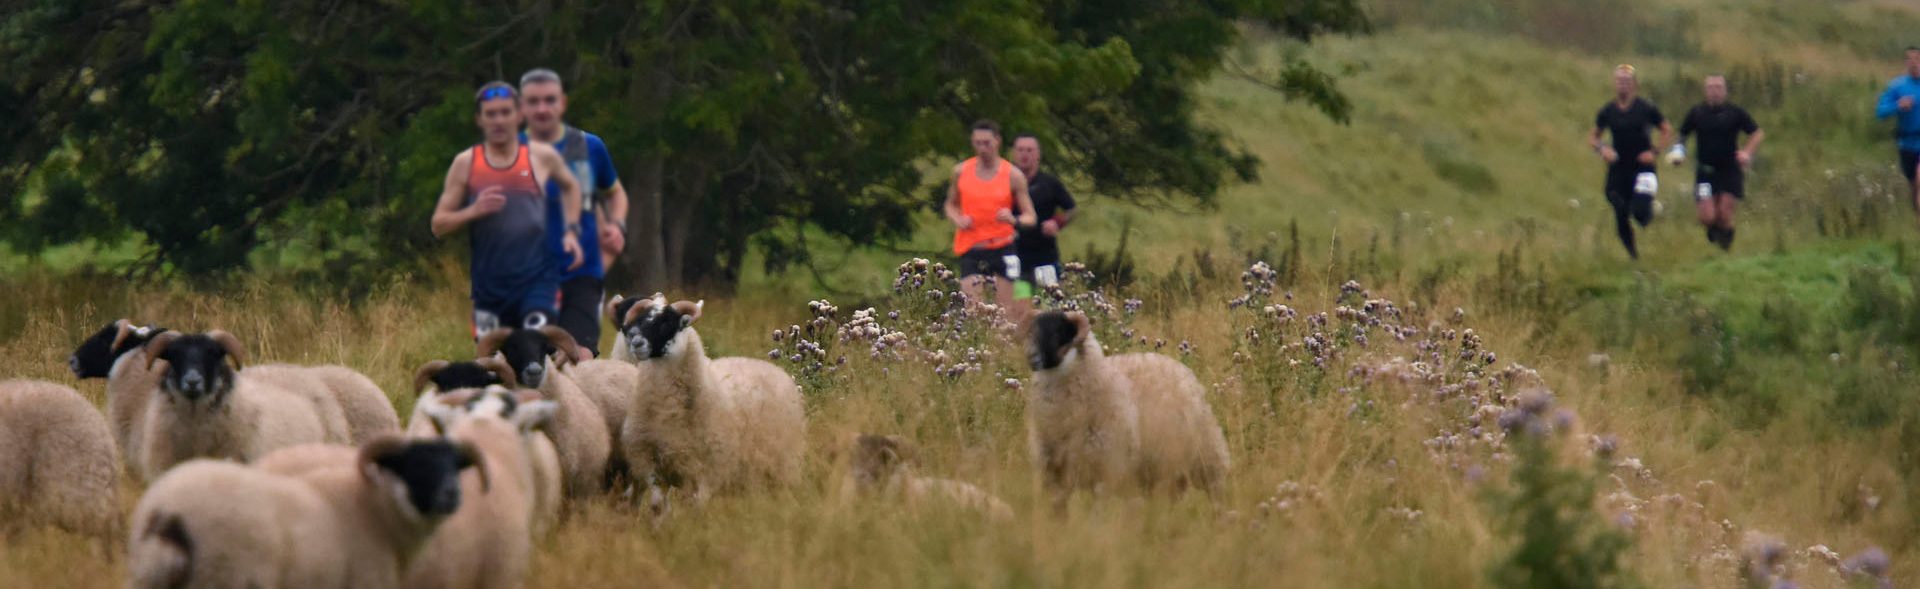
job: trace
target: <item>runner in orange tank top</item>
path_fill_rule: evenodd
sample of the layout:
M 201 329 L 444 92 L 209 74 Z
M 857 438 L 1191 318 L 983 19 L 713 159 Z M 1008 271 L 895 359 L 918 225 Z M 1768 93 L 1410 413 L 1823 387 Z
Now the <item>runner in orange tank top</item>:
M 1001 137 L 997 123 L 982 120 L 971 127 L 972 143 L 976 156 L 955 166 L 945 205 L 946 215 L 957 227 L 953 250 L 960 259 L 963 292 L 969 302 L 982 302 L 982 286 L 990 276 L 995 286 L 995 301 L 1003 313 L 1013 305 L 1013 280 L 1019 279 L 1020 263 L 1014 249 L 1015 224 L 1029 228 L 1037 224 L 1025 174 L 999 156 Z

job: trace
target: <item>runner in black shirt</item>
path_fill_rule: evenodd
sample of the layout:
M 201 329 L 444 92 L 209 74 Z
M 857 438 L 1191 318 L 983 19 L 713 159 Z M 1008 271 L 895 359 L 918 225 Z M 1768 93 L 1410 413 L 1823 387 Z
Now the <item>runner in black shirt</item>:
M 1020 135 L 1014 142 L 1013 161 L 1029 178 L 1029 192 L 1039 225 L 1019 229 L 1015 244 L 1022 267 L 1020 284 L 1016 286 L 1015 311 L 1023 317 L 1033 309 L 1033 300 L 1041 295 L 1046 287 L 1057 285 L 1061 258 L 1056 235 L 1074 218 L 1076 203 L 1062 183 L 1051 174 L 1040 170 L 1041 150 L 1038 139 L 1032 135 Z
M 1619 237 L 1631 257 L 1638 259 L 1631 221 L 1638 221 L 1644 228 L 1653 218 L 1653 201 L 1657 190 L 1656 167 L 1656 150 L 1649 133 L 1650 128 L 1658 127 L 1662 132 L 1661 143 L 1672 143 L 1673 128 L 1653 104 L 1637 96 L 1637 80 L 1632 65 L 1620 65 L 1614 72 L 1617 97 L 1599 111 L 1590 139 L 1591 146 L 1609 166 L 1605 190 L 1606 197 L 1614 212 Z M 1612 133 L 1612 147 L 1601 143 L 1602 133 Z
M 1695 197 L 1700 220 L 1705 227 L 1709 241 L 1729 251 L 1734 235 L 1733 217 L 1737 199 L 1744 199 L 1744 170 L 1750 163 L 1753 152 L 1764 138 L 1764 133 L 1746 110 L 1728 102 L 1726 79 L 1721 76 L 1709 76 L 1704 83 L 1705 102 L 1692 108 L 1684 119 L 1679 131 L 1680 139 L 1674 146 L 1669 158 L 1676 166 L 1684 163 L 1686 137 L 1698 133 Z M 1749 136 L 1743 148 L 1737 140 L 1742 132 Z

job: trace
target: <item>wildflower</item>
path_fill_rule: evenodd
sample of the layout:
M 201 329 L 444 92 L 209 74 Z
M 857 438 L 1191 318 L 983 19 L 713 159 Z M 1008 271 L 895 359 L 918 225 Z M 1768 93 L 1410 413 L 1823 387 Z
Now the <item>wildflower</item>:
M 1022 388 L 1022 383 L 1020 380 L 1012 378 L 1005 378 L 1003 384 L 1006 388 L 1011 389 L 1018 390 Z
M 1842 571 L 1849 575 L 1870 577 L 1885 580 L 1890 567 L 1890 559 L 1886 552 L 1875 545 L 1866 549 L 1845 561 L 1841 567 Z

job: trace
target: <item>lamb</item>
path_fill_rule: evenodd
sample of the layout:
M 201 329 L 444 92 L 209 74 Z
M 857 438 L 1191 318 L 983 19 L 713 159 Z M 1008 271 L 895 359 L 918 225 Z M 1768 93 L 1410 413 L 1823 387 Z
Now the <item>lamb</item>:
M 489 495 L 488 468 L 473 445 L 443 440 L 406 440 L 392 435 L 371 441 L 347 464 L 317 468 L 290 476 L 217 460 L 191 460 L 167 472 L 145 493 L 134 513 L 128 547 L 128 587 L 172 588 L 177 587 L 381 588 L 401 586 L 401 576 L 430 536 L 462 503 L 461 471 L 478 466 L 481 497 Z
M 320 414 L 310 400 L 268 383 L 239 376 L 244 353 L 233 335 L 218 330 L 204 334 L 186 335 L 171 331 L 155 337 L 147 346 L 147 366 L 164 359 L 168 365 L 159 371 L 161 394 L 149 399 L 139 462 L 142 479 L 152 481 L 173 465 L 197 457 L 222 458 L 247 462 L 263 457 L 275 449 L 311 442 L 347 442 L 342 431 L 330 436 L 324 420 L 339 417 Z
M 993 520 L 1003 522 L 1012 520 L 1013 512 L 1003 501 L 978 487 L 959 481 L 919 476 L 916 472 L 918 451 L 915 445 L 899 436 L 857 435 L 849 446 L 850 454 L 846 488 L 852 491 L 880 491 L 887 494 L 904 496 L 909 504 L 920 504 L 930 500 L 941 500 L 981 512 Z M 849 493 L 846 498 L 851 499 L 855 494 Z
M 77 379 L 105 378 L 106 414 L 118 453 L 124 460 L 124 469 L 130 474 L 137 474 L 137 464 L 144 454 L 139 445 L 144 438 L 144 420 L 148 402 L 159 385 L 159 372 L 151 369 L 146 346 L 155 337 L 167 330 L 151 326 L 136 327 L 128 319 L 119 319 L 107 325 L 82 343 L 69 358 L 69 366 Z
M 117 493 L 118 457 L 107 419 L 73 388 L 46 382 L 15 380 L 0 382 L 0 523 L 19 521 L 53 524 L 73 532 L 105 538 L 118 537 L 120 512 Z
M 604 487 L 612 441 L 601 412 L 568 374 L 556 368 L 554 355 L 560 355 L 563 364 L 572 362 L 576 343 L 565 330 L 551 324 L 535 329 L 502 328 L 487 332 L 476 344 L 477 357 L 486 358 L 498 355 L 506 362 L 521 385 L 537 389 L 559 406 L 547 431 L 556 448 L 564 477 L 567 497 L 584 497 L 600 492 Z
M 621 437 L 627 458 L 636 475 L 648 481 L 652 497 L 660 497 L 658 485 L 682 483 L 691 487 L 697 502 L 703 503 L 715 492 L 739 490 L 759 484 L 790 485 L 798 479 L 805 439 L 805 423 L 800 392 L 791 377 L 769 362 L 741 358 L 709 359 L 693 326 L 704 305 L 682 301 L 665 306 L 642 302 L 632 307 L 624 318 L 623 327 L 631 350 L 643 369 Z
M 1217 495 L 1231 462 L 1222 433 L 1204 399 L 1204 390 L 1189 368 L 1158 354 L 1132 354 L 1106 358 L 1083 313 L 1051 311 L 1037 315 L 1030 323 L 1029 359 L 1035 374 L 1029 397 L 1028 423 L 1031 454 L 1045 486 L 1055 494 L 1056 506 L 1073 489 L 1139 485 L 1145 489 L 1202 487 Z

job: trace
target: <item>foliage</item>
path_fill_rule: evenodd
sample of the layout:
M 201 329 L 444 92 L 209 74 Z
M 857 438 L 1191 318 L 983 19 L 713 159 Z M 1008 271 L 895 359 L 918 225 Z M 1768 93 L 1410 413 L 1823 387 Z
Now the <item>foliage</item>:
M 1513 589 L 1565 589 L 1640 586 L 1622 567 L 1622 556 L 1632 547 L 1632 538 L 1603 519 L 1594 504 L 1597 485 L 1611 468 L 1607 452 L 1596 453 L 1594 462 L 1584 467 L 1558 465 L 1554 447 L 1577 442 L 1566 435 L 1571 420 L 1561 415 L 1548 416 L 1546 406 L 1535 409 L 1529 401 L 1522 401 L 1523 408 L 1510 410 L 1501 416 L 1501 425 L 1508 430 L 1508 447 L 1513 449 L 1512 490 L 1491 492 L 1488 499 L 1504 529 L 1516 542 L 1515 549 L 1489 572 L 1494 586 Z
M 0 237 L 29 252 L 60 244 L 141 236 L 152 246 L 146 266 L 198 276 L 244 267 L 262 243 L 312 252 L 301 264 L 339 282 L 402 266 L 437 247 L 425 224 L 451 154 L 472 141 L 470 91 L 480 83 L 544 65 L 565 73 L 575 107 L 569 118 L 608 139 L 633 198 L 634 254 L 623 257 L 629 279 L 655 284 L 736 279 L 752 244 L 791 253 L 768 262 L 804 261 L 803 232 L 777 229 L 810 226 L 862 246 L 910 236 L 928 158 L 959 152 L 965 122 L 988 116 L 1049 141 L 1060 171 L 1089 179 L 1097 192 L 1136 197 L 1179 195 L 1209 202 L 1230 173 L 1251 179 L 1258 160 L 1197 117 L 1193 86 L 1214 74 L 1248 22 L 1301 42 L 1326 34 L 1364 32 L 1368 23 L 1353 0 L 1174 2 L 1147 0 L 893 3 L 866 0 L 690 2 L 667 0 L 611 5 L 426 1 L 400 4 L 336 0 L 298 4 L 36 0 L 3 16 L 1 114 L 0 212 L 15 220 Z M 1339 116 L 1345 107 L 1328 77 L 1297 58 L 1271 84 Z

